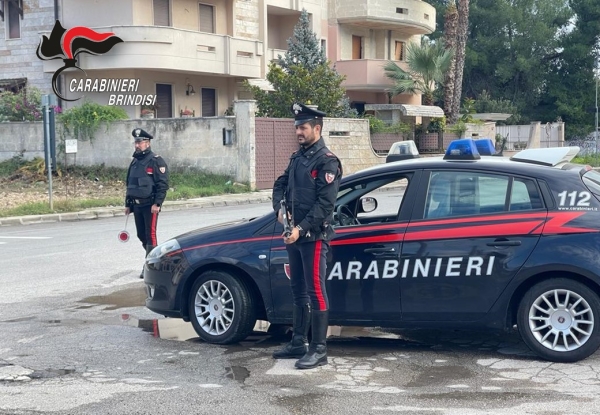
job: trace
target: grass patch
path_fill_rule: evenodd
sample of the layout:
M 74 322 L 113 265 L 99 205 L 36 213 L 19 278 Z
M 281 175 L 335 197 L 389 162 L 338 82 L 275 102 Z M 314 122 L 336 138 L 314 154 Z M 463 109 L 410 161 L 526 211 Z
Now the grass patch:
M 55 197 L 53 203 L 53 209 L 51 211 L 47 202 L 34 202 L 24 203 L 8 209 L 3 209 L 0 213 L 0 217 L 72 212 L 96 207 L 123 206 L 125 195 L 125 182 L 128 166 L 121 168 L 102 165 L 88 166 L 64 166 L 59 163 L 58 167 L 62 178 L 57 179 L 57 183 L 66 183 L 73 191 L 73 182 L 78 190 L 102 189 L 101 193 L 74 197 L 65 200 L 61 197 Z M 245 184 L 235 183 L 232 177 L 224 175 L 210 173 L 197 169 L 187 168 L 173 168 L 169 173 L 169 189 L 166 200 L 172 201 L 234 193 L 246 193 L 251 191 L 249 185 Z M 9 189 L 20 189 L 19 194 L 26 189 L 40 195 L 46 192 L 46 177 L 43 166 L 43 160 L 25 161 L 22 156 L 16 156 L 0 163 L 0 182 Z
M 0 217 L 35 215 L 72 212 L 84 210 L 89 208 L 115 206 L 123 206 L 123 198 L 104 198 L 102 199 L 70 200 L 53 201 L 53 209 L 51 210 L 48 202 L 39 202 L 27 203 L 17 207 L 0 211 Z
M 599 154 L 589 155 L 578 157 L 573 158 L 572 163 L 587 165 L 589 165 L 593 167 L 600 167 L 600 152 Z

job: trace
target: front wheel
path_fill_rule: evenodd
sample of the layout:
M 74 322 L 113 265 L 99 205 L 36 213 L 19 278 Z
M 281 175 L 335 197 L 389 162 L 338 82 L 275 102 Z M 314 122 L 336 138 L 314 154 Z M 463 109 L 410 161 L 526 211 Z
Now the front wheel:
M 201 275 L 195 282 L 190 293 L 189 302 L 189 312 L 190 320 L 199 337 L 207 342 L 217 344 L 228 344 L 235 343 L 247 337 L 252 331 L 256 323 L 256 313 L 252 295 L 244 282 L 225 272 L 209 271 Z
M 574 362 L 584 359 L 594 353 L 600 345 L 600 301 L 597 294 L 585 285 L 576 281 L 563 278 L 557 278 L 541 282 L 530 288 L 526 293 L 520 303 L 517 316 L 517 323 L 519 331 L 525 343 L 538 355 L 547 360 L 557 362 Z

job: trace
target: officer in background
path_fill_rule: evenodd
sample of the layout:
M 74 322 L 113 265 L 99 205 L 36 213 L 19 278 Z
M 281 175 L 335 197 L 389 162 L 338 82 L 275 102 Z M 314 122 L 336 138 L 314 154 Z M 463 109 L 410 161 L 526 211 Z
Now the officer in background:
M 283 236 L 290 263 L 290 280 L 294 303 L 293 312 L 293 338 L 284 348 L 273 353 L 273 358 L 300 358 L 294 365 L 300 369 L 308 369 L 327 364 L 326 335 L 327 337 L 329 303 L 325 285 L 326 261 L 330 241 L 335 233 L 331 226 L 334 208 L 342 172 L 341 162 L 326 146 L 321 134 L 325 112 L 312 109 L 302 104 L 294 104 L 291 109 L 295 116 L 295 131 L 301 148 L 291 155 L 289 164 L 284 173 L 275 181 L 273 191 L 273 207 L 279 221 L 284 222 L 280 210 L 280 202 L 285 198 L 288 211 L 287 213 L 295 225 L 292 233 L 289 237 Z M 308 331 L 312 325 L 312 335 L 310 345 L 307 340 Z
M 162 157 L 152 152 L 149 141 L 154 137 L 139 127 L 131 131 L 134 138 L 135 151 L 128 170 L 126 182 L 127 186 L 125 204 L 125 214 L 128 215 L 133 212 L 138 236 L 147 254 L 157 245 L 156 231 L 158 214 L 165 199 L 168 188 L 168 173 L 166 163 Z M 143 279 L 143 270 L 139 277 Z

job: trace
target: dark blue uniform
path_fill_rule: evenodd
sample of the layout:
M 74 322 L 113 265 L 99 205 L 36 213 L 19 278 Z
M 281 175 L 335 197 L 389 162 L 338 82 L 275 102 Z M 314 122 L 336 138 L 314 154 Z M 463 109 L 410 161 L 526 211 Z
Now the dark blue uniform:
M 151 211 L 153 205 L 161 206 L 165 200 L 168 187 L 168 172 L 166 162 L 161 156 L 157 155 L 148 147 L 145 151 L 133 153 L 133 159 L 128 170 L 126 181 L 127 190 L 126 191 L 125 206 L 133 212 L 136 226 L 137 235 L 147 254 L 158 244 L 156 234 L 158 214 Z M 150 134 L 141 129 L 134 129 L 132 133 L 136 141 L 153 138 Z
M 278 216 L 282 199 L 286 200 L 287 213 L 298 230 L 299 238 L 295 240 L 296 235 L 285 240 L 290 266 L 290 278 L 294 304 L 293 311 L 294 334 L 291 341 L 284 348 L 273 353 L 273 358 L 301 358 L 295 363 L 296 368 L 305 369 L 327 364 L 326 343 L 329 303 L 325 284 L 327 255 L 329 251 L 329 242 L 335 233 L 331 225 L 342 172 L 341 162 L 326 146 L 322 137 L 316 135 L 321 133 L 323 113 L 300 104 L 294 104 L 295 123 L 299 137 L 306 133 L 310 134 L 310 141 L 304 136 L 305 142 L 309 143 L 291 156 L 289 164 L 284 173 L 275 181 L 273 191 L 273 208 Z M 307 346 L 307 333 L 312 326 L 311 346 Z M 303 125 L 310 122 L 310 127 Z M 310 142 L 317 137 L 316 141 Z
M 296 243 L 285 245 L 289 256 L 291 275 L 291 285 L 295 306 L 301 306 L 310 302 L 312 309 L 323 311 L 330 309 L 325 287 L 326 256 L 329 250 L 329 242 L 335 233 L 331 225 L 334 207 L 342 174 L 340 161 L 326 146 L 324 140 L 321 138 L 309 148 L 299 150 L 291 156 L 290 163 L 282 176 L 275 181 L 273 192 L 273 208 L 278 215 L 281 200 L 285 197 L 294 224 L 301 228 L 300 238 Z

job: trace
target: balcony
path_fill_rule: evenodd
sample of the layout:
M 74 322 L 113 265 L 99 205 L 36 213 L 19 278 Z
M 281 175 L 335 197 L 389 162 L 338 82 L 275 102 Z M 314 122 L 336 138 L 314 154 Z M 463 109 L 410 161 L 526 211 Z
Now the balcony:
M 335 16 L 340 24 L 352 24 L 372 28 L 393 30 L 402 32 L 407 35 L 421 35 L 435 32 L 436 16 L 436 11 L 433 6 L 421 0 L 336 0 Z
M 143 69 L 174 71 L 249 78 L 260 78 L 263 42 L 236 38 L 225 35 L 198 32 L 167 27 L 141 26 L 113 26 L 93 29 L 102 32 L 112 31 L 125 42 L 118 44 L 106 55 L 94 56 L 86 54 L 79 55 L 81 68 L 85 70 Z M 55 71 L 56 61 L 44 61 L 45 72 Z
M 288 50 L 279 49 L 269 48 L 267 50 L 267 62 L 271 62 L 278 59 L 278 57 L 280 54 L 283 58 Z
M 383 67 L 389 60 L 380 59 L 363 59 L 359 60 L 345 60 L 336 62 L 336 68 L 339 73 L 346 76 L 346 79 L 342 85 L 348 90 L 360 90 L 378 92 L 383 92 L 391 86 L 392 82 L 385 74 Z M 403 70 L 408 70 L 408 66 L 405 62 L 395 61 Z

